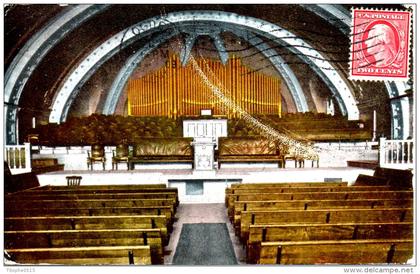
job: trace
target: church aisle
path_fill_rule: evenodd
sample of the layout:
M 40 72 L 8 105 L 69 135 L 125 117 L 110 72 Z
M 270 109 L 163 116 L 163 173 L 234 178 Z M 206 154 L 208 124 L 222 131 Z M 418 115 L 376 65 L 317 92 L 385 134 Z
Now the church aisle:
M 165 247 L 165 255 L 164 260 L 165 264 L 172 264 L 175 253 L 180 237 L 183 224 L 217 223 L 226 223 L 235 254 L 238 264 L 245 264 L 245 250 L 240 243 L 237 237 L 235 237 L 234 231 L 232 225 L 229 221 L 227 214 L 227 210 L 224 204 L 220 203 L 215 203 L 213 204 L 180 204 L 177 209 L 176 220 L 173 226 L 173 231 L 168 246 Z
M 183 224 L 180 237 L 172 263 L 174 265 L 200 266 L 207 265 L 236 265 L 237 261 L 234 252 L 227 227 L 226 223 L 202 223 L 198 224 Z

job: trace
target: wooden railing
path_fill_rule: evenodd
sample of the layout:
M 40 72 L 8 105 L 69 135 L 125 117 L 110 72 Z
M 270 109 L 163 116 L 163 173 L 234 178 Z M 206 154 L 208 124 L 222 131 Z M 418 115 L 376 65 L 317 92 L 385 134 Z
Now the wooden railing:
M 415 153 L 413 140 L 386 140 L 386 138 L 380 138 L 379 145 L 380 150 L 379 153 L 379 161 L 380 167 L 401 169 L 405 169 L 414 168 L 414 157 Z
M 31 172 L 31 158 L 30 143 L 25 143 L 22 145 L 5 145 L 5 160 L 8 164 L 11 172 L 13 175 L 22 173 L 26 173 Z

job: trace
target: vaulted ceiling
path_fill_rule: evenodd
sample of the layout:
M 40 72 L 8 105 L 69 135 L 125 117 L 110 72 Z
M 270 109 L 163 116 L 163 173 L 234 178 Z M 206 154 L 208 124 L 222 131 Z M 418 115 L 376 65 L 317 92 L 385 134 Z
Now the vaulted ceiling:
M 88 115 L 92 113 L 125 114 L 126 98 L 124 86 L 128 79 L 137 77 L 152 70 L 166 58 L 161 48 L 174 49 L 174 41 L 182 40 L 188 50 L 182 54 L 202 54 L 210 58 L 226 58 L 226 52 L 239 56 L 248 67 L 267 74 L 280 76 L 283 84 L 282 98 L 285 111 L 325 111 L 324 101 L 332 98 L 338 111 L 352 119 L 370 120 L 374 109 L 378 114 L 378 132 L 390 136 L 404 138 L 410 134 L 409 119 L 403 115 L 409 101 L 389 99 L 403 95 L 410 87 L 410 83 L 347 81 L 348 70 L 350 21 L 350 6 L 344 5 L 193 5 L 5 5 L 5 54 L 5 136 L 9 144 L 15 142 L 17 137 L 17 123 L 21 128 L 30 127 L 33 116 L 40 122 L 60 122 L 72 116 Z M 323 65 L 312 58 L 307 58 L 312 54 L 322 55 Z M 405 8 L 398 5 L 388 5 L 387 8 Z M 275 36 L 275 28 L 283 32 Z

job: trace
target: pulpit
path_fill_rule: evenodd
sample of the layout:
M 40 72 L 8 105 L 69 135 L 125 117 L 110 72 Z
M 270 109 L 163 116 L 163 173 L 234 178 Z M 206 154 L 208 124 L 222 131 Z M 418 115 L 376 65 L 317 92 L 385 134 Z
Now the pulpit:
M 183 120 L 183 137 L 191 137 L 195 139 L 192 144 L 194 148 L 194 169 L 206 171 L 215 169 L 214 158 L 214 152 L 217 147 L 218 143 L 218 138 L 227 136 L 227 119 L 201 119 L 197 120 Z
M 213 170 L 215 166 L 214 163 L 214 149 L 216 145 L 215 140 L 216 139 L 210 138 L 194 138 L 193 144 L 194 152 L 194 169 L 197 170 Z

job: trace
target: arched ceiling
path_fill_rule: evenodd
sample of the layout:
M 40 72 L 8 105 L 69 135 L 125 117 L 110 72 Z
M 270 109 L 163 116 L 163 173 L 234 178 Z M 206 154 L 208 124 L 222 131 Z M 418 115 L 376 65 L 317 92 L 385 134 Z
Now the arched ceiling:
M 213 19 L 220 18 L 227 14 L 226 20 L 213 20 L 215 21 L 229 23 L 230 33 L 236 32 L 236 36 L 254 47 L 259 44 L 263 44 L 285 62 L 290 73 L 282 75 L 289 93 L 293 96 L 293 84 L 287 83 L 287 77 L 294 77 L 300 85 L 300 102 L 306 102 L 309 110 L 319 111 L 319 102 L 314 102 L 313 92 L 322 97 L 334 97 L 339 106 L 343 96 L 352 96 L 344 99 L 344 103 L 354 100 L 355 108 L 362 119 L 369 119 L 373 109 L 378 111 L 378 131 L 388 135 L 394 125 L 392 135 L 403 137 L 401 128 L 404 124 L 398 120 L 393 121 L 393 116 L 400 118 L 404 103 L 392 106 L 388 98 L 402 95 L 397 91 L 408 89 L 406 85 L 391 83 L 380 83 L 348 82 L 346 77 L 349 46 L 347 23 L 350 7 L 345 5 L 230 5 L 72 5 L 68 6 L 52 5 L 14 5 L 5 7 L 5 115 L 7 143 L 16 142 L 16 120 L 18 116 L 20 128 L 28 127 L 33 116 L 44 122 L 51 120 L 51 115 L 65 88 L 82 64 L 95 53 L 99 53 L 103 47 L 120 33 L 141 22 L 145 22 L 151 18 L 171 14 L 178 14 L 179 23 L 192 20 L 181 16 L 196 12 L 198 17 L 202 9 L 202 17 L 209 14 L 216 15 Z M 166 28 L 160 27 L 127 45 L 117 47 L 112 51 L 112 55 L 96 64 L 87 74 L 83 73 L 85 80 L 81 85 L 75 85 L 77 92 L 69 92 L 62 108 L 68 116 L 87 115 L 93 112 L 109 112 L 109 100 L 121 100 L 108 95 L 115 85 L 122 85 L 117 81 L 130 59 L 147 46 L 148 41 L 163 32 Z M 253 22 L 267 22 L 259 27 L 255 26 L 252 32 L 256 40 L 244 39 L 251 26 L 238 28 L 238 21 L 232 20 L 234 16 L 247 20 L 254 18 Z M 223 35 L 219 35 L 220 41 L 228 49 L 235 48 L 237 41 L 230 41 Z M 331 74 L 315 57 L 322 57 L 323 61 L 330 60 Z M 292 34 L 295 42 L 290 42 L 288 46 L 280 42 L 288 34 Z M 287 100 L 290 105 L 289 109 L 298 109 L 295 92 L 294 101 Z M 257 59 L 249 59 L 248 62 L 255 65 L 254 69 L 270 69 L 258 67 Z M 342 111 L 345 115 L 349 107 L 341 105 Z M 348 88 L 347 95 L 343 95 L 342 87 Z M 271 61 L 271 71 L 276 71 L 275 67 Z M 319 54 L 309 58 L 304 55 Z M 266 51 L 259 47 L 260 53 Z M 112 109 L 117 109 L 114 102 Z

